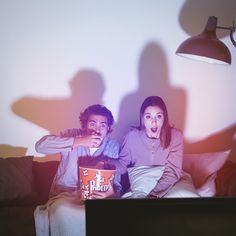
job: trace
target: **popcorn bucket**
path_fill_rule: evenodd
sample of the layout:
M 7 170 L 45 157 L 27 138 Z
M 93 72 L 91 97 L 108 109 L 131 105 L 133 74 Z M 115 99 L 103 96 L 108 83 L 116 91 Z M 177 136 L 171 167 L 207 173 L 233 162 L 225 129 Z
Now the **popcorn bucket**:
M 113 183 L 116 169 L 100 169 L 93 167 L 79 166 L 79 172 L 80 184 L 81 196 L 83 200 L 91 199 L 91 196 L 93 191 L 99 191 L 104 192 L 108 191 L 109 187 L 114 184 Z M 111 185 L 109 183 L 110 180 Z

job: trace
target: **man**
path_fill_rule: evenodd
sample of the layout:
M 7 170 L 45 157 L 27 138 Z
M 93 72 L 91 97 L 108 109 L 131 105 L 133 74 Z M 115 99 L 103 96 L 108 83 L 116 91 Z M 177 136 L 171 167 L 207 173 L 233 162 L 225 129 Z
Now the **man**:
M 48 202 L 45 206 L 38 206 L 35 211 L 36 233 L 38 235 L 49 235 L 49 229 L 51 235 L 85 235 L 85 219 L 83 202 L 81 200 L 78 195 L 79 182 L 78 177 L 78 161 L 88 156 L 95 160 L 102 156 L 117 159 L 119 156 L 119 147 L 118 143 L 110 138 L 108 134 L 112 131 L 111 127 L 114 121 L 111 111 L 104 106 L 97 104 L 88 107 L 85 111 L 80 114 L 81 129 L 70 129 L 60 133 L 60 135 L 47 135 L 40 139 L 35 145 L 36 151 L 45 154 L 52 154 L 61 153 L 61 158 L 60 163 L 50 191 L 50 198 Z M 91 196 L 94 198 L 100 198 L 111 197 L 111 195 L 119 195 L 121 188 L 118 175 L 116 175 L 114 182 L 114 191 L 102 192 L 96 192 Z

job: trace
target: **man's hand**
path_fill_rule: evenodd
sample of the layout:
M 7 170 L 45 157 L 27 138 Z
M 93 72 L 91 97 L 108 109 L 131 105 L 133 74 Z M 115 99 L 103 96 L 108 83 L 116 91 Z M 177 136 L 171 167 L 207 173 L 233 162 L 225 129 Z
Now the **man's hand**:
M 90 134 L 83 136 L 79 136 L 75 138 L 74 142 L 73 147 L 82 146 L 88 147 L 91 148 L 93 147 L 96 148 L 100 146 L 102 142 L 102 139 L 100 135 L 94 132 L 91 134 Z
M 109 186 L 108 190 L 104 192 L 100 191 L 93 191 L 91 195 L 91 199 L 101 199 L 115 197 L 116 195 L 112 185 L 110 181 L 109 182 Z

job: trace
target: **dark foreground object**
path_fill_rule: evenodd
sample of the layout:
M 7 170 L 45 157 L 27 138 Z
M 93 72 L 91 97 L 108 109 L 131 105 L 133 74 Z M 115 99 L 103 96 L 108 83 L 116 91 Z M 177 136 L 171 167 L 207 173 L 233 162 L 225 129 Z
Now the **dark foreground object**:
M 119 235 L 165 235 L 197 236 L 212 235 L 216 236 L 223 235 L 236 235 L 236 197 L 231 198 L 228 197 L 224 198 L 213 198 L 159 199 L 116 199 L 110 200 L 106 199 L 102 200 L 86 200 L 86 236 L 102 235 L 104 236 Z

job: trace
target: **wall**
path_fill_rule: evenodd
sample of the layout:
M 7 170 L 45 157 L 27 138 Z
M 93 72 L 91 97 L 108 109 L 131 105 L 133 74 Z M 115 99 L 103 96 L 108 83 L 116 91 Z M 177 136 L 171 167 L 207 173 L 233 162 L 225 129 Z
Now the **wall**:
M 0 156 L 21 155 L 26 154 L 40 156 L 34 149 L 34 144 L 41 136 L 51 133 L 56 133 L 68 127 L 77 127 L 79 113 L 88 105 L 94 103 L 102 103 L 112 110 L 116 121 L 113 136 L 120 141 L 130 125 L 137 124 L 140 104 L 146 96 L 157 94 L 163 97 L 169 109 L 171 123 L 183 130 L 186 141 L 186 151 L 196 151 L 206 143 L 211 151 L 230 148 L 236 128 L 235 120 L 236 116 L 235 96 L 236 80 L 236 49 L 230 41 L 228 31 L 217 31 L 217 35 L 230 49 L 232 56 L 232 65 L 223 66 L 188 60 L 175 55 L 176 49 L 183 40 L 202 31 L 209 16 L 214 15 L 218 18 L 218 25 L 229 27 L 236 18 L 235 12 L 236 4 L 235 0 L 201 0 L 197 1 L 191 0 L 160 1 L 162 0 L 117 1 L 47 0 L 38 1 L 22 0 L 0 0 L 0 87 L 1 91 L 0 120 Z

